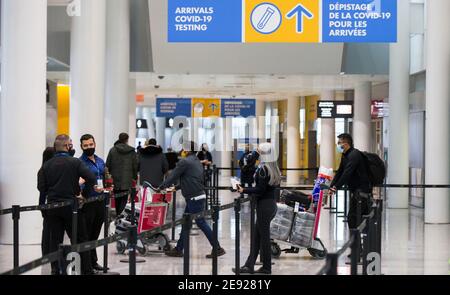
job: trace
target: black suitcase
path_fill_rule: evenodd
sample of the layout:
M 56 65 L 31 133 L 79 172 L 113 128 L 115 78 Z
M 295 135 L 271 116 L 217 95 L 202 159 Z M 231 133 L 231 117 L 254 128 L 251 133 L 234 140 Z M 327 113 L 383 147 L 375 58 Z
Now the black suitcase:
M 307 210 L 309 209 L 312 202 L 312 196 L 307 194 L 305 194 L 299 191 L 295 191 L 283 190 L 280 197 L 280 201 L 291 207 L 295 208 L 295 203 L 298 202 L 300 206 L 304 207 L 306 211 Z

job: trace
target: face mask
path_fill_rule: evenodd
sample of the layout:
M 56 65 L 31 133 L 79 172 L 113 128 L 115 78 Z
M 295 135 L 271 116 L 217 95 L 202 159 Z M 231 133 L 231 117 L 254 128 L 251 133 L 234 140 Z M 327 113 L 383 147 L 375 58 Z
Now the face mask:
M 338 153 L 343 153 L 344 151 L 344 147 L 341 145 L 337 145 L 336 149 Z
M 69 154 L 72 158 L 74 156 L 76 152 L 75 149 L 72 148 L 72 149 L 68 151 Z
M 90 157 L 94 155 L 95 153 L 95 148 L 90 148 L 83 150 L 83 153 L 88 157 Z

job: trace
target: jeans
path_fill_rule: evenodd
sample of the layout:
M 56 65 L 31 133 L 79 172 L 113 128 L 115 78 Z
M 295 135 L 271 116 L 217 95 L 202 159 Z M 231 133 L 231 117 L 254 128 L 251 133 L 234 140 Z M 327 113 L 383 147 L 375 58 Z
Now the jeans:
M 186 200 L 186 207 L 184 213 L 188 213 L 193 214 L 201 212 L 205 210 L 206 203 L 206 199 L 201 200 Z M 209 241 L 212 247 L 213 245 L 213 234 L 211 229 L 204 218 L 202 217 L 195 220 L 196 224 L 205 235 Z M 185 226 L 186 225 L 182 225 L 182 230 L 180 234 L 180 238 L 177 243 L 176 249 L 179 251 L 182 251 L 184 247 L 183 242 L 184 244 L 184 238 L 187 233 Z M 220 245 L 217 246 L 220 248 Z

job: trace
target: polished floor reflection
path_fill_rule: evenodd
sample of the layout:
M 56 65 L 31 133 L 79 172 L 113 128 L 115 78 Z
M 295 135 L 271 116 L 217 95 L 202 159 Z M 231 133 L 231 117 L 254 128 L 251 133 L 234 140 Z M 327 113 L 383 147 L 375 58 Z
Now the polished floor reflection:
M 408 210 L 402 209 L 385 209 L 383 217 L 384 221 L 382 247 L 382 273 L 396 275 L 414 275 L 431 274 L 450 275 L 450 225 L 424 225 L 423 209 L 412 208 Z M 324 260 L 313 259 L 308 252 L 304 250 L 297 254 L 287 254 L 283 253 L 279 259 L 274 260 L 273 274 L 300 275 L 314 275 L 324 266 Z M 221 212 L 219 226 L 219 238 L 222 245 L 227 251 L 226 255 L 219 258 L 218 265 L 219 274 L 232 274 L 231 268 L 234 267 L 235 251 L 235 226 L 234 211 L 232 209 Z M 336 251 L 344 244 L 348 235 L 347 227 L 340 214 L 332 213 L 328 210 L 324 210 L 320 226 L 320 237 L 330 253 Z M 162 253 L 152 252 L 140 258 L 146 261 L 137 265 L 137 273 L 143 275 L 170 275 L 183 273 L 183 259 L 166 257 Z M 205 275 L 211 274 L 212 267 L 211 260 L 204 257 L 211 251 L 208 241 L 199 230 L 194 230 L 191 239 L 191 259 L 190 274 Z M 247 203 L 242 209 L 241 240 L 241 262 L 244 262 L 249 252 L 250 233 L 249 228 L 249 207 Z M 128 273 L 128 264 L 119 261 L 127 256 L 117 254 L 115 243 L 109 246 L 109 266 L 111 270 L 124 275 Z M 20 264 L 25 263 L 40 257 L 40 245 L 20 246 Z M 12 268 L 12 246 L 0 245 L 0 273 Z M 231 203 L 237 194 L 226 191 L 221 191 L 220 196 L 221 204 Z M 339 265 L 339 274 L 350 274 L 349 266 L 345 264 L 346 255 L 342 255 Z M 38 275 L 51 273 L 48 265 L 31 271 L 27 274 Z M 183 199 L 179 196 L 177 215 L 181 216 L 184 205 Z M 338 211 L 344 210 L 342 195 L 338 201 Z M 98 249 L 100 263 L 102 259 L 103 248 Z M 225 185 L 227 180 L 223 179 Z

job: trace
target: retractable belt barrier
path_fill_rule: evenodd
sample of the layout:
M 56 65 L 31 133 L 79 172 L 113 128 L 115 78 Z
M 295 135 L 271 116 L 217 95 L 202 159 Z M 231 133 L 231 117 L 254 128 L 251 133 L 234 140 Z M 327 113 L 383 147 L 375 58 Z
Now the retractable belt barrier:
M 364 216 L 362 221 L 357 228 L 351 230 L 350 237 L 340 249 L 334 253 L 328 253 L 326 257 L 326 263 L 316 275 L 338 275 L 338 263 L 339 257 L 343 255 L 348 249 L 351 249 L 350 257 L 351 255 L 351 275 L 358 275 L 358 264 L 360 260 L 361 248 L 362 247 L 362 255 L 363 261 L 362 265 L 363 269 L 363 275 L 373 274 L 376 275 L 381 275 L 381 228 L 382 222 L 381 220 L 383 204 L 383 200 L 375 200 L 375 204 L 372 205 L 372 209 L 369 214 Z M 368 267 L 370 259 L 373 266 L 369 271 Z M 363 236 L 362 241 L 362 245 L 361 244 L 361 233 Z
M 193 220 L 209 215 L 213 215 L 213 232 L 216 244 L 213 248 L 213 274 L 217 274 L 217 228 L 218 212 L 234 208 L 236 216 L 236 233 L 240 233 L 240 221 L 239 216 L 242 203 L 251 201 L 251 197 L 244 198 L 239 196 L 233 203 L 219 206 L 218 201 L 218 190 L 233 190 L 228 186 L 218 186 L 218 179 L 213 177 L 212 181 L 214 185 L 204 188 L 212 191 L 215 196 L 215 200 L 211 209 L 194 214 L 186 214 L 180 219 L 176 220 L 138 235 L 135 233 L 134 238 L 132 232 L 137 230 L 135 227 L 127 232 L 110 236 L 100 240 L 87 242 L 70 246 L 70 250 L 74 252 L 82 252 L 90 250 L 116 242 L 121 239 L 134 239 L 148 237 L 166 230 L 173 229 L 177 226 L 182 225 L 192 225 Z M 377 257 L 381 260 L 381 224 L 382 200 L 375 200 L 376 202 L 369 215 L 365 216 L 356 229 L 351 229 L 351 236 L 341 249 L 335 253 L 329 253 L 327 256 L 327 263 L 318 274 L 337 274 L 337 260 L 348 248 L 352 249 L 351 254 L 352 259 L 351 267 L 351 274 L 357 274 L 357 261 L 359 261 L 359 256 L 361 241 L 361 233 L 364 235 L 363 240 L 363 250 L 365 254 L 375 251 L 378 255 Z M 21 274 L 48 263 L 56 261 L 63 255 L 62 249 L 20 266 L 18 264 L 18 232 L 14 237 L 15 254 L 14 252 L 14 269 L 4 273 L 2 275 Z M 20 216 L 20 212 L 27 212 L 39 210 L 48 210 L 73 205 L 74 201 L 65 201 L 46 205 L 19 207 L 21 206 L 0 210 L 0 215 L 12 214 L 14 222 L 14 232 L 18 231 L 18 222 Z M 376 187 L 411 188 L 450 188 L 450 185 L 419 185 L 385 184 Z M 106 201 L 115 196 L 102 195 L 97 197 L 90 198 L 82 204 L 87 204 L 99 201 Z M 184 273 L 189 275 L 189 243 L 186 244 Z M 239 270 L 239 262 L 240 240 L 238 236 L 236 239 L 236 270 Z M 278 189 L 304 189 L 312 186 L 285 186 Z M 367 274 L 367 254 L 363 256 L 363 274 Z M 229 169 L 215 167 L 214 171 Z M 130 274 L 135 274 L 135 264 L 133 272 L 130 267 Z M 298 168 L 303 169 L 315 170 L 315 168 Z M 130 265 L 134 261 L 130 260 Z M 188 232 L 191 230 L 188 226 Z
M 153 229 L 142 233 L 133 237 L 132 232 L 136 230 L 136 225 L 127 232 L 110 236 L 100 240 L 86 242 L 69 246 L 65 246 L 61 245 L 59 250 L 32 261 L 1 274 L 2 275 L 19 275 L 46 264 L 57 261 L 64 258 L 63 247 L 70 251 L 79 253 L 89 251 L 118 241 L 124 239 L 133 239 L 129 242 L 132 247 L 136 247 L 137 238 L 143 238 L 152 236 L 180 225 L 185 225 L 193 220 L 236 207 L 236 200 L 239 200 L 240 204 L 250 201 L 250 198 L 243 198 L 239 197 L 232 203 L 220 206 L 214 206 L 213 209 L 207 210 L 194 214 L 187 214 L 182 218 Z M 218 249 L 217 245 L 213 251 L 213 274 L 217 274 L 217 253 Z M 106 196 L 99 196 L 88 200 L 85 204 L 108 199 Z M 59 207 L 72 204 L 72 202 L 63 202 L 51 207 L 46 205 L 48 209 Z M 133 260 L 130 260 L 130 274 L 135 274 L 135 259 L 133 264 Z M 217 237 L 218 233 L 218 229 L 216 225 L 213 230 L 213 234 Z M 185 254 L 189 254 L 189 244 L 186 245 Z M 184 266 L 185 270 L 189 268 L 189 259 L 187 259 L 188 264 Z M 213 219 L 217 222 L 218 216 Z M 43 206 L 35 206 L 42 208 Z M 236 226 L 240 226 L 239 222 Z M 237 248 L 237 252 L 241 249 Z M 217 190 L 219 188 L 213 188 Z

